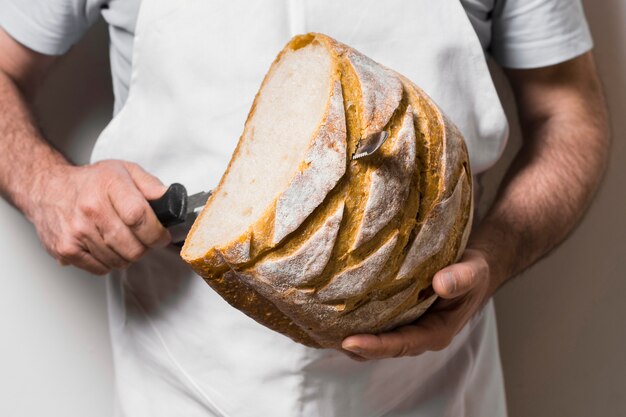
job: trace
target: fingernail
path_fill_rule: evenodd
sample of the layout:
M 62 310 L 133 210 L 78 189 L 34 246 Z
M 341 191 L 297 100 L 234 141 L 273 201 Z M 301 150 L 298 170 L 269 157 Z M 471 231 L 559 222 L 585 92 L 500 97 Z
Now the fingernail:
M 360 354 L 364 351 L 358 346 L 345 346 L 344 349 L 356 354 Z
M 456 280 L 455 280 L 453 275 L 451 272 L 447 272 L 442 278 L 441 281 L 442 285 L 448 294 L 453 294 L 456 290 Z

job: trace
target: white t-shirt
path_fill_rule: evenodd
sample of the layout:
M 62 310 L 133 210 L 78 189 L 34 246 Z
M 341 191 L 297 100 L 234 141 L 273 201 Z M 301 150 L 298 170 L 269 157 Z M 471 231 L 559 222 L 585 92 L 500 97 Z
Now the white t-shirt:
M 535 68 L 556 64 L 577 56 L 591 49 L 592 42 L 580 0 L 460 0 L 486 53 L 491 55 L 502 66 L 512 68 Z M 126 100 L 130 78 L 134 32 L 141 0 L 0 0 L 0 26 L 19 42 L 40 53 L 51 55 L 62 55 L 82 37 L 91 25 L 102 15 L 110 27 L 111 49 L 111 62 L 116 114 Z

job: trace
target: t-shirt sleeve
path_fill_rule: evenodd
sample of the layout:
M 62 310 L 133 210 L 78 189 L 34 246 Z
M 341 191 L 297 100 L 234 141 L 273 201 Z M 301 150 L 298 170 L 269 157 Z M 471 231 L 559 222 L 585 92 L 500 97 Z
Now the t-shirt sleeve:
M 98 18 L 102 1 L 84 0 L 0 0 L 0 25 L 9 35 L 22 44 L 33 50 L 46 55 L 61 55 L 68 51 L 72 45 L 78 41 Z
M 580 0 L 497 0 L 493 15 L 491 54 L 500 65 L 510 68 L 537 68 L 557 64 L 578 56 L 590 50 L 593 46 L 592 40 Z

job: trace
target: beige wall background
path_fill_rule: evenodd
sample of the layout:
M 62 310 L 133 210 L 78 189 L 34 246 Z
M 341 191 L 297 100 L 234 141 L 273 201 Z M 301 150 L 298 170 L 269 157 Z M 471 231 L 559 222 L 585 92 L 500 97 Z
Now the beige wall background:
M 612 115 L 613 145 L 607 176 L 594 204 L 583 222 L 571 238 L 549 257 L 504 287 L 496 297 L 503 365 L 511 417 L 553 417 L 626 416 L 626 214 L 626 151 L 624 143 L 626 103 L 626 0 L 585 0 L 585 6 L 596 44 L 595 54 Z M 0 201 L 0 378 L 0 416 L 110 416 L 112 411 L 113 385 L 103 280 L 77 270 L 59 267 L 40 246 L 33 228 L 11 206 Z M 107 55 L 106 27 L 100 23 L 55 69 L 37 104 L 41 124 L 50 139 L 78 163 L 86 162 L 95 138 L 110 118 L 112 103 Z M 494 185 L 520 143 L 510 92 L 499 71 L 493 69 L 502 99 L 512 120 L 512 140 L 505 157 L 489 178 Z

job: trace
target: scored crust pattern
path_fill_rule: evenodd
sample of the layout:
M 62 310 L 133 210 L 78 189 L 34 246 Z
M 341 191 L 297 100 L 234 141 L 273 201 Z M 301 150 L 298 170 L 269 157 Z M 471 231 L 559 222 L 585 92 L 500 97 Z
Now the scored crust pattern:
M 274 62 L 269 74 L 286 50 L 294 50 L 315 42 L 327 48 L 333 59 L 333 86 L 324 120 L 312 139 L 307 159 L 286 190 L 246 234 L 229 245 L 212 249 L 201 257 L 188 257 L 183 247 L 182 256 L 225 300 L 260 323 L 306 345 L 314 347 L 339 348 L 344 337 L 357 333 L 376 333 L 416 320 L 435 300 L 430 283 L 436 271 L 455 261 L 463 249 L 471 226 L 472 184 L 467 151 L 462 137 L 456 128 L 424 92 L 404 77 L 325 35 L 309 34 L 293 38 Z M 373 157 L 355 161 L 349 160 L 361 137 L 385 129 L 391 136 Z

